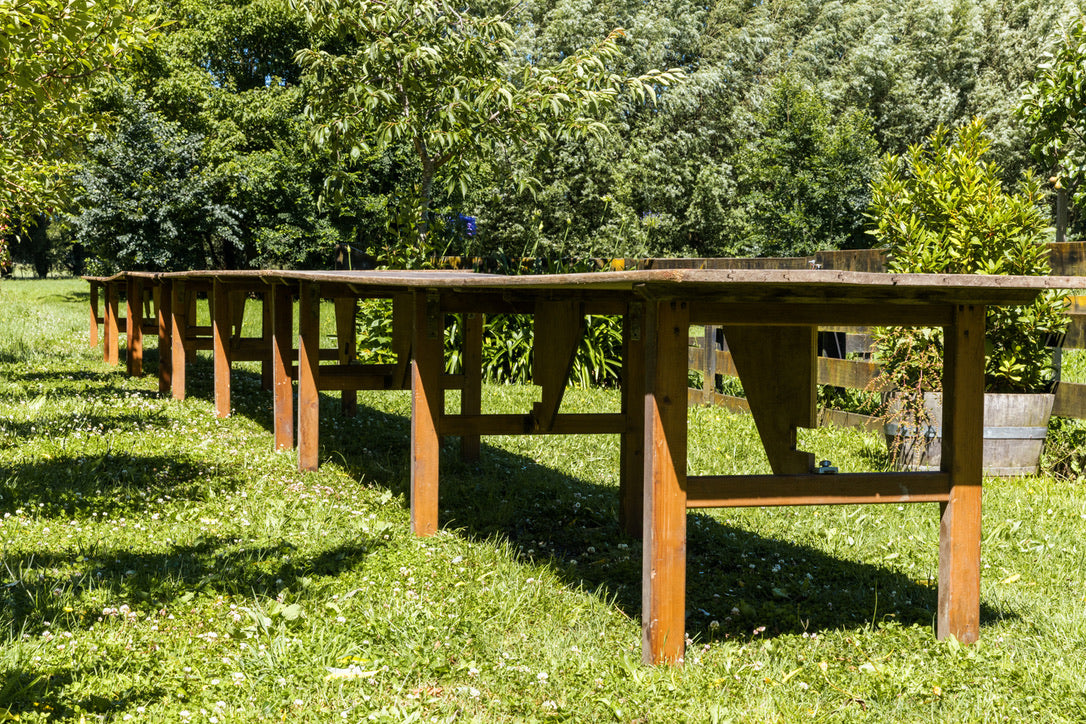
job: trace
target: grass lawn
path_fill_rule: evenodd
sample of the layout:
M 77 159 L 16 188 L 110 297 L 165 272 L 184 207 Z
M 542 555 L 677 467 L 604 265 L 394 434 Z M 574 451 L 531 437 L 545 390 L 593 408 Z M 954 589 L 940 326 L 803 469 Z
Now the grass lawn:
M 460 463 L 455 439 L 444 448 L 441 532 L 424 540 L 410 535 L 406 502 L 409 399 L 405 393 L 363 393 L 358 418 L 338 418 L 333 397 L 324 400 L 321 472 L 300 475 L 293 454 L 272 452 L 270 400 L 254 367 L 235 372 L 233 417 L 214 419 L 208 357 L 189 369 L 189 399 L 180 403 L 159 395 L 153 375 L 131 380 L 87 346 L 87 286 L 79 281 L 8 280 L 0 284 L 0 721 L 280 722 L 527 721 L 709 722 L 714 721 L 1086 721 L 1086 486 L 1042 477 L 989 481 L 986 487 L 982 584 L 982 640 L 972 647 L 934 640 L 937 505 L 717 510 L 688 517 L 687 659 L 682 669 L 640 665 L 640 544 L 617 530 L 618 439 L 611 437 L 488 438 L 479 464 Z M 750 418 L 699 407 L 691 410 L 690 468 L 695 473 L 768 470 Z M 806 431 L 802 446 L 846 471 L 878 469 L 886 463 L 881 439 L 855 430 Z M 537 388 L 493 385 L 483 392 L 490 410 L 527 412 Z M 583 412 L 618 409 L 616 392 L 571 390 L 566 404 Z

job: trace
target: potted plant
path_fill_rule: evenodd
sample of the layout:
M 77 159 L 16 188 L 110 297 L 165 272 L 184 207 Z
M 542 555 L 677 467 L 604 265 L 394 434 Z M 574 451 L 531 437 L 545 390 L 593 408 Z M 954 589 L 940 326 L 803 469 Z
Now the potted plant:
M 1028 172 L 1012 193 L 1004 189 L 1000 166 L 984 160 L 990 144 L 984 133 L 984 124 L 979 118 L 953 131 L 940 126 L 921 144 L 910 147 L 904 157 L 887 156 L 873 185 L 870 216 L 876 226 L 872 232 L 888 252 L 888 272 L 901 273 L 1049 275 L 1046 241 L 1050 229 L 1041 184 Z M 1043 294 L 1029 307 L 988 307 L 986 320 L 985 411 L 985 467 L 987 474 L 1018 474 L 1035 472 L 1054 398 L 1051 392 L 1055 377 L 1049 345 L 1066 327 L 1063 296 L 1054 290 Z M 885 415 L 892 456 L 901 467 L 939 468 L 942 361 L 942 329 L 913 329 L 875 330 L 876 353 L 882 364 L 881 384 L 886 396 Z M 1000 448 L 1017 448 L 1032 460 L 1010 461 Z M 1016 410 L 1025 414 L 1019 421 L 1009 417 Z

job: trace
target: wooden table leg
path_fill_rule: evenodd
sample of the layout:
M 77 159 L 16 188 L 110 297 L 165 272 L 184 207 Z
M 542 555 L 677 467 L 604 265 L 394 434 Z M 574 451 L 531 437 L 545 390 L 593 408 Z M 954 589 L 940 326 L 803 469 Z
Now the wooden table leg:
M 301 471 L 313 471 L 319 467 L 319 365 L 320 341 L 320 297 L 319 285 L 314 283 L 301 283 L 299 293 L 298 408 L 298 464 Z
M 184 281 L 179 280 L 172 282 L 171 321 L 171 331 L 172 341 L 171 346 L 172 366 L 171 392 L 174 400 L 184 400 L 186 395 L 186 381 L 185 377 L 187 360 L 186 343 L 185 337 L 187 332 L 190 308 L 188 287 Z
M 461 415 L 477 415 L 481 413 L 482 361 L 482 347 L 484 315 L 479 313 L 463 313 L 463 340 L 462 359 L 464 383 L 461 393 Z M 481 440 L 479 435 L 463 435 L 460 440 L 461 450 L 461 459 L 465 461 L 477 461 L 480 456 Z
M 619 526 L 626 534 L 638 539 L 642 537 L 645 466 L 644 454 L 645 436 L 644 420 L 645 410 L 645 368 L 643 334 L 644 306 L 640 301 L 630 304 L 623 321 L 624 352 L 621 384 L 622 412 L 627 422 L 627 430 L 620 438 L 620 491 Z
M 230 294 L 225 284 L 216 279 L 213 286 L 212 305 L 213 349 L 215 397 L 216 415 L 220 418 L 229 417 L 231 405 L 231 393 L 230 376 L 231 372 L 230 349 L 230 341 L 233 318 L 231 312 Z
M 126 366 L 128 375 L 138 377 L 143 375 L 143 337 L 142 333 L 143 317 L 143 280 L 130 276 L 126 281 Z
M 334 306 L 336 322 L 338 359 L 340 365 L 348 365 L 357 358 L 356 332 L 357 299 L 353 297 L 339 297 L 334 299 Z M 354 417 L 357 413 L 357 392 L 353 390 L 341 390 L 341 413 L 347 417 Z
M 154 292 L 156 297 L 158 337 L 158 350 L 159 356 L 158 369 L 159 393 L 164 394 L 172 389 L 172 366 L 173 362 L 172 341 L 172 309 L 173 299 L 172 288 L 173 282 L 169 280 L 161 280 L 156 285 Z
M 272 313 L 272 356 L 274 439 L 275 450 L 288 450 L 294 446 L 293 389 L 291 374 L 293 343 L 293 308 L 291 287 L 285 284 L 277 284 L 271 293 L 265 294 L 265 303 L 270 302 Z
M 443 344 L 443 330 L 439 297 L 427 295 L 415 294 L 413 352 L 411 366 L 412 395 L 411 436 L 411 498 L 410 502 L 412 529 L 417 536 L 430 536 L 437 530 L 439 507 L 438 503 L 440 438 L 438 434 L 439 420 L 443 412 L 444 403 L 441 385 L 441 377 L 444 365 Z
M 118 284 L 114 282 L 107 282 L 103 285 L 105 290 L 104 341 L 104 360 L 107 364 L 117 366 L 119 359 L 119 344 L 118 340 L 119 330 L 119 315 Z
M 975 642 L 979 636 L 981 526 L 981 497 L 983 465 L 984 356 L 985 312 L 983 305 L 961 305 L 955 309 L 955 325 L 945 330 L 945 346 L 943 410 L 942 471 L 950 474 L 950 501 L 941 507 L 938 584 L 937 638 L 941 639 L 952 636 L 964 643 Z
M 685 642 L 686 488 L 687 423 L 687 344 L 690 311 L 684 302 L 648 303 L 646 313 L 646 341 L 644 539 L 642 593 L 643 626 L 642 655 L 645 663 L 679 663 L 683 660 Z
M 89 281 L 90 291 L 90 307 L 89 346 L 93 348 L 98 346 L 99 341 L 99 325 L 98 321 L 100 312 L 99 305 L 99 293 L 101 285 L 97 282 Z

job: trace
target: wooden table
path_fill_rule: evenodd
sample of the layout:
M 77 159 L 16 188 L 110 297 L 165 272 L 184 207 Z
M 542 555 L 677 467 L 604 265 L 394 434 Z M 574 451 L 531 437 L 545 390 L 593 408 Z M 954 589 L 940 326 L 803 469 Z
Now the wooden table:
M 688 508 L 746 506 L 932 502 L 940 504 L 937 635 L 972 643 L 979 635 L 981 505 L 985 306 L 1029 303 L 1044 288 L 1081 288 L 1083 279 L 854 273 L 816 270 L 658 270 L 650 271 L 507 277 L 456 272 L 254 272 L 212 273 L 221 284 L 260 281 L 274 286 L 276 295 L 299 294 L 301 305 L 298 356 L 299 465 L 305 470 L 316 465 L 317 396 L 322 372 L 314 355 L 319 339 L 319 298 L 327 294 L 359 298 L 395 298 L 401 363 L 369 385 L 364 374 L 351 377 L 358 387 L 395 388 L 405 372 L 412 392 L 410 477 L 412 529 L 420 536 L 437 530 L 440 436 L 617 433 L 622 439 L 621 518 L 627 533 L 643 536 L 643 658 L 647 663 L 682 662 L 685 639 L 686 516 Z M 931 326 L 945 329 L 943 454 L 940 472 L 816 475 L 813 455 L 796 449 L 796 428 L 815 427 L 817 328 L 842 325 Z M 723 324 L 773 475 L 693 476 L 687 474 L 687 345 L 690 325 Z M 528 415 L 480 415 L 477 332 L 466 336 L 464 402 L 459 414 L 444 413 L 444 317 L 449 314 L 534 313 L 537 332 L 533 380 L 542 387 L 541 400 Z M 587 313 L 623 315 L 625 349 L 620 414 L 560 415 L 561 398 Z M 289 325 L 278 324 L 272 336 L 276 354 L 274 389 L 290 389 L 289 364 L 282 360 L 293 341 Z

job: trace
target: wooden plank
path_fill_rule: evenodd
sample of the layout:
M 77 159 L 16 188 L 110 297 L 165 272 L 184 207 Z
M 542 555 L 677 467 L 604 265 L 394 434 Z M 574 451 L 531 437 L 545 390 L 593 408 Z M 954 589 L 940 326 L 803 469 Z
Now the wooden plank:
M 129 276 L 126 280 L 126 366 L 128 375 L 138 377 L 143 376 L 143 280 L 137 277 Z
M 961 305 L 956 308 L 956 323 L 945 331 L 943 438 L 941 470 L 950 476 L 949 501 L 942 505 L 940 526 L 937 618 L 937 637 L 941 639 L 952 636 L 964 643 L 975 642 L 979 636 L 982 452 L 983 437 L 984 349 L 985 310 L 983 305 Z
M 272 348 L 273 416 L 274 446 L 276 450 L 289 450 L 294 446 L 293 387 L 291 379 L 291 368 L 294 357 L 293 340 L 293 316 L 292 289 L 287 284 L 275 285 L 270 295 L 270 305 L 272 312 Z
M 534 416 L 527 414 L 477 414 L 443 415 L 439 430 L 440 436 L 469 435 L 494 435 L 507 436 L 548 434 L 571 435 L 598 434 L 625 434 L 629 428 L 626 416 L 620 413 L 559 414 L 550 429 L 543 431 L 536 428 Z
M 334 366 L 322 365 L 320 368 L 319 387 L 321 391 L 355 392 L 359 390 L 395 390 L 401 388 L 393 382 L 394 365 L 338 365 Z
M 319 394 L 320 374 L 319 363 L 320 341 L 320 289 L 317 283 L 301 283 L 299 291 L 298 398 L 298 421 L 297 425 L 299 470 L 312 471 L 318 469 L 319 459 Z
M 171 334 L 172 368 L 171 391 L 174 400 L 185 400 L 186 392 L 186 373 L 187 351 L 186 331 L 188 327 L 190 304 L 189 298 L 190 294 L 187 284 L 184 280 L 170 280 L 172 288 L 171 293 Z
M 1068 312 L 1068 324 L 1064 341 L 1062 347 L 1069 349 L 1082 349 L 1086 348 L 1086 314 L 1076 309 Z
M 220 418 L 229 417 L 231 409 L 231 386 L 230 382 L 231 366 L 231 352 L 230 345 L 231 329 L 233 321 L 229 288 L 217 279 L 214 283 L 212 301 L 214 388 L 216 415 Z
M 341 365 L 351 364 L 356 358 L 357 343 L 356 334 L 357 297 L 338 297 L 333 300 L 337 334 L 337 340 L 338 360 Z M 353 417 L 357 415 L 357 389 L 384 389 L 384 387 L 378 388 L 349 388 L 343 387 L 341 394 L 341 411 L 344 416 Z
M 750 303 L 746 302 L 697 302 L 692 304 L 691 323 L 697 325 L 717 324 L 738 325 L 781 326 L 811 325 L 818 326 L 944 326 L 951 321 L 950 306 L 911 304 L 892 305 L 883 302 L 853 303 L 847 302 L 802 304 L 802 300 L 790 301 Z
M 107 281 L 104 285 L 105 291 L 104 339 L 104 360 L 108 365 L 115 366 L 119 364 L 119 314 L 118 283 Z
M 399 381 L 402 389 L 411 389 L 411 360 L 413 339 L 414 311 L 415 300 L 413 294 L 400 294 L 393 297 L 392 303 L 393 327 L 393 352 L 397 361 L 397 370 L 394 379 Z
M 1049 262 L 1052 275 L 1061 276 L 1086 276 L 1086 242 L 1080 241 L 1076 242 L 1052 243 L 1047 245 Z
M 642 581 L 642 659 L 647 664 L 682 663 L 685 647 L 686 525 L 686 476 L 687 442 L 685 349 L 689 326 L 689 307 L 683 302 L 666 301 L 647 304 L 645 330 L 645 469 L 643 573 Z
M 797 475 L 689 476 L 687 480 L 687 501 L 690 508 L 813 505 L 945 502 L 949 499 L 950 477 L 946 472 L 930 473 L 859 473 L 828 475 L 814 474 Z
M 174 282 L 170 280 L 164 280 L 155 285 L 154 292 L 156 300 L 156 322 L 158 342 L 158 371 L 159 393 L 164 394 L 170 391 L 172 387 L 172 369 L 173 363 L 172 340 L 172 286 Z
M 818 357 L 818 383 L 823 384 L 862 390 L 867 389 L 879 374 L 880 367 L 877 363 L 859 360 L 850 360 Z
M 1052 414 L 1056 416 L 1086 419 L 1086 384 L 1061 382 L 1057 387 L 1055 393 L 1055 400 Z
M 262 389 L 266 391 L 272 391 L 274 386 L 274 374 L 273 369 L 274 363 L 272 356 L 274 317 L 273 303 L 272 299 L 274 292 L 266 289 L 261 295 L 261 338 L 263 346 L 267 353 L 261 361 L 261 377 Z
M 440 381 L 444 365 L 442 312 L 437 295 L 427 296 L 421 292 L 416 294 L 414 305 L 414 324 L 412 364 L 412 394 L 410 475 L 411 497 L 410 501 L 412 529 L 417 536 L 429 536 L 436 532 L 438 524 L 439 498 L 440 440 L 438 432 L 444 409 L 444 401 Z
M 814 454 L 797 450 L 797 431 L 799 427 L 812 428 L 817 426 L 816 405 L 816 372 L 817 328 L 806 326 L 756 328 L 744 326 L 725 326 L 724 331 L 761 439 L 773 472 L 779 475 L 808 473 L 814 465 Z
M 101 283 L 94 281 L 89 281 L 89 288 L 90 317 L 89 328 L 89 347 L 96 348 L 99 342 L 99 295 L 101 288 Z
M 620 491 L 619 526 L 629 536 L 639 539 L 643 536 L 643 497 L 645 488 L 644 429 L 645 399 L 645 355 L 643 328 L 644 320 L 644 305 L 639 302 L 631 302 L 623 318 L 623 364 L 621 374 L 621 411 L 627 420 L 627 432 L 622 435 L 620 445 Z
M 463 380 L 461 388 L 461 407 L 460 412 L 462 416 L 481 415 L 482 375 L 482 346 L 485 315 L 477 313 L 463 313 L 462 318 L 463 331 L 461 356 L 463 372 Z M 465 461 L 479 460 L 481 448 L 481 437 L 476 434 L 462 434 L 460 440 L 461 459 Z M 443 381 L 443 387 L 449 389 L 447 382 Z
M 535 309 L 532 371 L 533 383 L 542 388 L 540 402 L 535 403 L 533 410 L 538 433 L 549 431 L 558 412 L 576 355 L 577 348 L 584 334 L 585 324 L 584 316 L 578 304 L 565 302 L 539 301 Z

